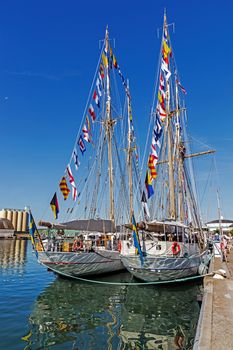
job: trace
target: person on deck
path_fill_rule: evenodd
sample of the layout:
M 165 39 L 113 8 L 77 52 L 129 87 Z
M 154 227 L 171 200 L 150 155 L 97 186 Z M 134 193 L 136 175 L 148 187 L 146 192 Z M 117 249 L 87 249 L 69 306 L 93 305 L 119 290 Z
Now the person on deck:
M 73 251 L 76 252 L 82 250 L 83 250 L 83 242 L 81 238 L 77 237 L 76 237 L 73 243 Z

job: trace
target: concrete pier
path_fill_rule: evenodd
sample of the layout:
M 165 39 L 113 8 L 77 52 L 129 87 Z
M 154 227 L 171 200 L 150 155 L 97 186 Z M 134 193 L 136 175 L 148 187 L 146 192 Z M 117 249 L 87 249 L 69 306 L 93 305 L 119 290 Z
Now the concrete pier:
M 226 278 L 222 279 L 216 279 L 211 276 L 204 277 L 204 294 L 195 341 L 193 349 L 196 350 L 227 350 L 233 349 L 233 274 L 233 250 L 232 248 L 227 257 L 226 262 L 222 262 L 221 257 L 214 257 L 214 258 L 211 264 L 211 270 L 216 271 L 222 269 L 226 271 Z

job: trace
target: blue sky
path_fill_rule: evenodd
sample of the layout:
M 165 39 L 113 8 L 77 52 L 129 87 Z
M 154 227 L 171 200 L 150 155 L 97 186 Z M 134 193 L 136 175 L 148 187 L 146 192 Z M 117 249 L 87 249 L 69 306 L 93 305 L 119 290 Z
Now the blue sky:
M 127 1 L 44 1 L 9 1 L 0 3 L 0 123 L 1 127 L 0 148 L 1 163 L 0 182 L 0 208 L 22 208 L 29 204 L 37 218 L 41 218 L 55 190 L 69 158 L 83 113 L 99 55 L 99 40 L 103 39 L 106 25 L 108 24 L 111 38 L 115 38 L 116 42 L 115 52 L 124 75 L 129 78 L 133 103 L 133 112 L 137 130 L 141 129 L 139 137 L 141 144 L 145 141 L 148 118 L 151 106 L 160 45 L 157 35 L 157 29 L 162 26 L 164 6 L 167 10 L 168 22 L 175 22 L 175 32 L 171 37 L 182 84 L 188 92 L 186 102 L 188 110 L 190 131 L 195 138 L 217 150 L 216 157 L 217 172 L 212 188 L 212 199 L 203 204 L 203 214 L 206 219 L 212 219 L 217 215 L 216 210 L 217 206 L 214 186 L 217 184 L 220 188 L 222 211 L 224 217 L 233 219 L 232 205 L 233 191 L 232 183 L 233 169 L 233 97 L 233 75 L 231 67 L 232 47 L 232 19 L 233 5 L 232 1 L 168 0 L 135 2 Z M 202 192 L 209 173 L 210 161 L 206 159 L 197 170 Z

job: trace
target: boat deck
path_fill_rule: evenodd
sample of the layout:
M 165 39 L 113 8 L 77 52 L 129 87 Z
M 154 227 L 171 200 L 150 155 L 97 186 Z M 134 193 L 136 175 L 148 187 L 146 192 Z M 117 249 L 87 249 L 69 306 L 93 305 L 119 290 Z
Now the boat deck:
M 204 295 L 197 332 L 193 350 L 220 350 L 233 349 L 233 339 L 232 335 L 233 323 L 233 249 L 232 247 L 227 257 L 226 262 L 223 262 L 220 257 L 214 257 L 211 268 L 213 272 L 220 269 L 226 270 L 227 277 L 223 279 L 215 279 L 210 276 L 205 277 L 204 282 Z

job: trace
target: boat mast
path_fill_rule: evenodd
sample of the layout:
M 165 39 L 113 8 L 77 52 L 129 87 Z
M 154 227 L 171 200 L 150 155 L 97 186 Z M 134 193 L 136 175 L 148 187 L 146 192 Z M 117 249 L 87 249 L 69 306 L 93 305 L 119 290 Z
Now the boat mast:
M 184 212 L 183 193 L 183 170 L 184 164 L 185 148 L 182 142 L 180 137 L 180 133 L 179 110 L 178 89 L 178 85 L 177 80 L 176 78 L 175 86 L 175 90 L 176 116 L 176 136 L 178 151 L 178 181 L 179 201 L 179 218 L 180 222 L 184 222 Z
M 130 208 L 130 217 L 131 219 L 134 212 L 133 207 L 133 188 L 132 169 L 132 154 L 133 150 L 132 145 L 133 137 L 131 129 L 131 123 L 132 113 L 130 99 L 129 95 L 127 95 L 128 111 L 128 172 L 129 190 Z
M 218 208 L 219 224 L 220 237 L 221 239 L 223 235 L 222 224 L 222 218 L 220 204 L 219 192 L 217 188 L 217 198 Z
M 167 110 L 167 123 L 168 143 L 168 158 L 169 178 L 169 215 L 171 219 L 175 220 L 176 218 L 175 196 L 175 192 L 174 175 L 173 161 L 172 150 L 172 139 L 171 124 L 168 107 Z M 167 89 L 167 96 L 169 95 L 169 91 Z M 167 102 L 169 99 L 169 97 L 167 97 Z
M 108 143 L 108 162 L 109 184 L 110 206 L 110 220 L 115 221 L 114 204 L 114 192 L 113 187 L 114 189 L 113 172 L 112 150 L 112 139 L 113 127 L 115 123 L 111 116 L 111 104 L 110 87 L 109 66 L 108 60 L 107 59 L 106 66 L 106 92 L 107 96 L 106 105 L 106 125 L 105 123 Z M 105 39 L 105 48 L 104 50 L 108 58 L 109 50 L 109 40 L 108 27 L 106 28 Z
M 166 101 L 166 105 L 167 125 L 168 147 L 168 157 L 169 179 L 169 215 L 171 219 L 175 220 L 176 218 L 175 194 L 174 172 L 173 158 L 172 149 L 172 138 L 171 121 L 172 115 L 170 115 L 170 86 L 168 78 L 166 81 L 166 96 L 165 94 Z M 164 14 L 164 26 L 163 31 L 167 31 L 166 15 L 166 11 Z

